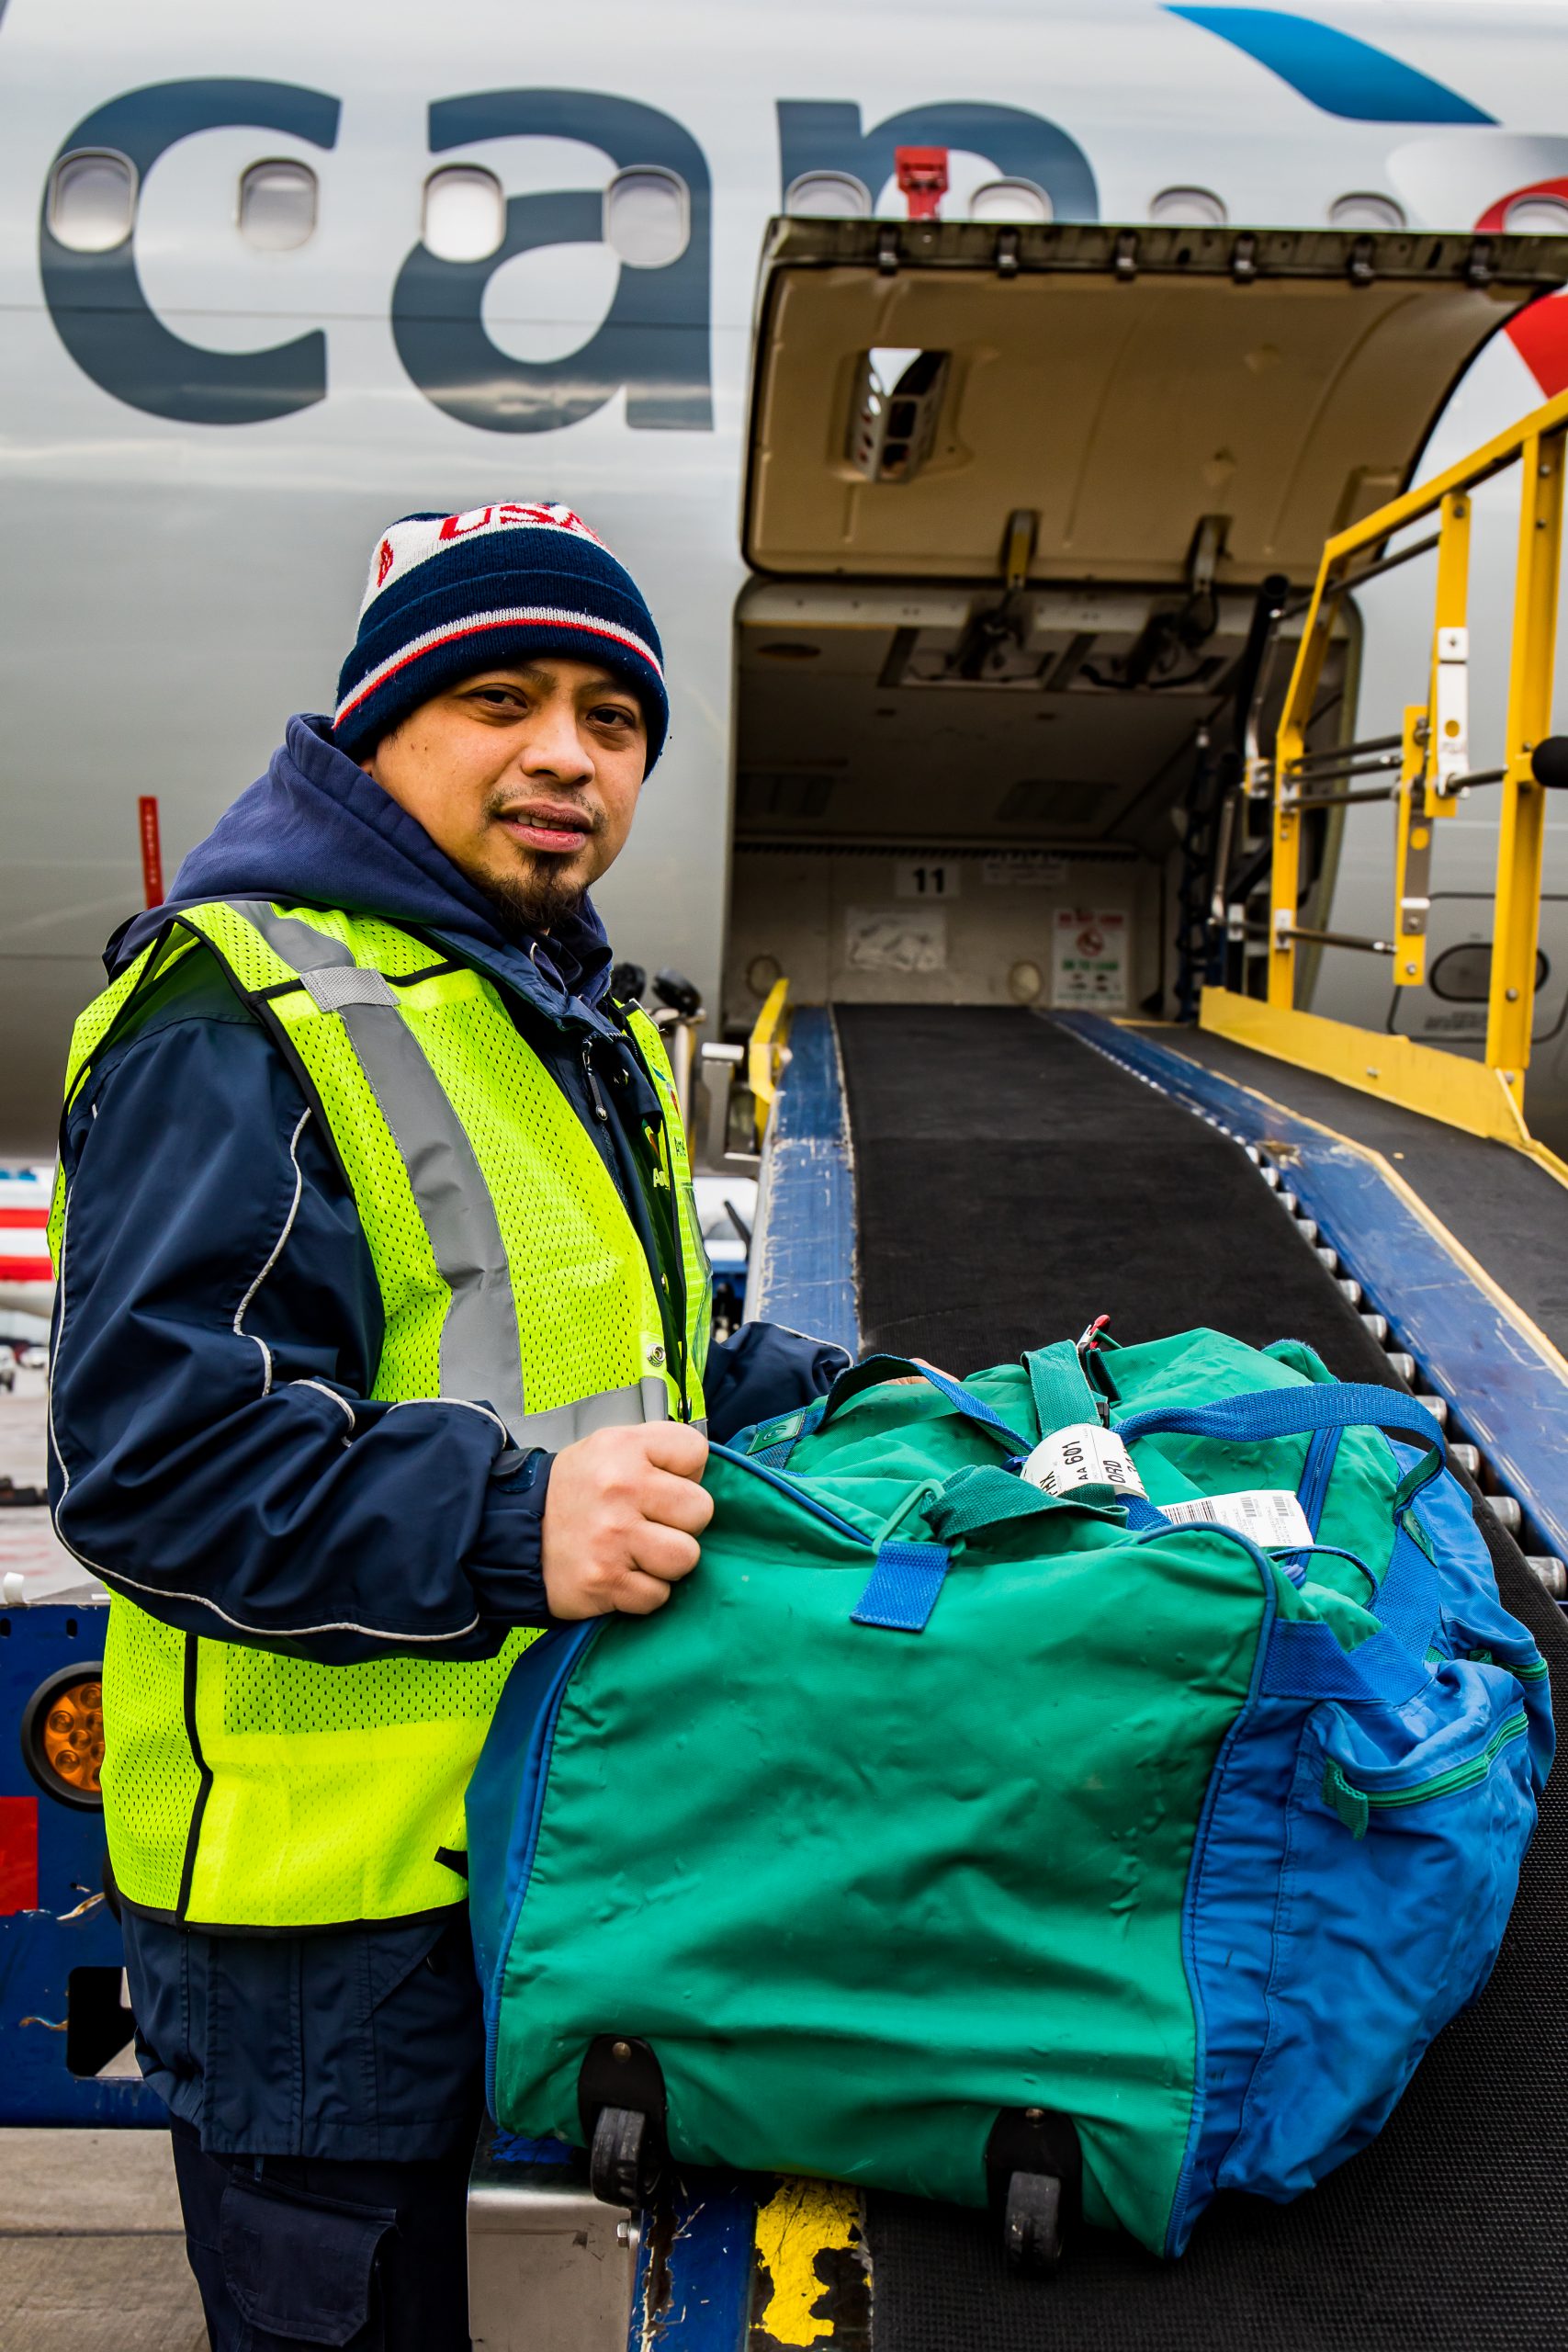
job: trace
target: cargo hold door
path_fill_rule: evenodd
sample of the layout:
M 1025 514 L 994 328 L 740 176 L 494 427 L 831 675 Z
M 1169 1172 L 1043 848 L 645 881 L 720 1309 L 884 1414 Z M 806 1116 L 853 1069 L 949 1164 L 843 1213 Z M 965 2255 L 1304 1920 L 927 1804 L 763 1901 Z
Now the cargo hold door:
M 746 485 L 744 551 L 752 569 L 773 575 L 916 580 L 996 578 L 1010 514 L 1035 517 L 1029 581 L 1181 585 L 1201 528 L 1212 518 L 1217 588 L 1252 586 L 1273 571 L 1303 582 L 1314 573 L 1324 539 L 1401 491 L 1450 390 L 1483 345 L 1524 305 L 1568 277 L 1568 239 L 1296 230 L 1247 232 L 1064 223 L 1020 226 L 788 219 L 771 224 L 762 262 Z

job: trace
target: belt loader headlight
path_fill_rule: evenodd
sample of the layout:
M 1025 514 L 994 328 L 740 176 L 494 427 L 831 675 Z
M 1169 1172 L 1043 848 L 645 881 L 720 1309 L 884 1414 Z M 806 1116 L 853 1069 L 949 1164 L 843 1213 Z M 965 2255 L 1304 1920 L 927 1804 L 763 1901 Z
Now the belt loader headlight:
M 100 1778 L 105 1750 L 101 1664 L 92 1663 L 65 1668 L 48 1679 L 36 1690 L 24 1711 L 20 1734 L 24 1758 L 33 1777 L 49 1794 L 67 1803 L 99 1811 L 102 1807 Z

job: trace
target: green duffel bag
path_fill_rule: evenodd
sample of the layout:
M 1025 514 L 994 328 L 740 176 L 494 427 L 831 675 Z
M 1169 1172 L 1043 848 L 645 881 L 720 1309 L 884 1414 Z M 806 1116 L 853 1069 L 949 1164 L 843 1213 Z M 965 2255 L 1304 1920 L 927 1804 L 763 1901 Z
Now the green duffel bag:
M 1259 1352 L 1209 1330 L 1137 1347 L 1050 1348 L 958 1385 L 884 1358 L 845 1374 L 827 1401 L 711 1452 L 712 1519 L 699 1567 L 651 1620 L 610 1618 L 548 1633 L 514 1667 L 469 1792 L 471 1906 L 486 2000 L 491 2111 L 514 2132 L 590 2145 L 601 2193 L 636 2199 L 656 2159 L 823 2176 L 999 2210 L 1014 2251 L 1050 2260 L 1075 2213 L 1175 2254 L 1219 2187 L 1292 2198 L 1379 2130 L 1431 2036 L 1484 1983 L 1506 1919 L 1551 1745 L 1544 1664 L 1499 1601 L 1486 1553 L 1429 1415 L 1401 1393 L 1338 1385 L 1298 1342 Z

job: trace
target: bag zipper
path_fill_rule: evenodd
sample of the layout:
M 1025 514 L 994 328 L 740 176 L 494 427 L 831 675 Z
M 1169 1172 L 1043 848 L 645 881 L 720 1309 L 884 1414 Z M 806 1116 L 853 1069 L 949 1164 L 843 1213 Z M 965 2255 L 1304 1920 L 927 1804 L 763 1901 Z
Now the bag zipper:
M 1327 1759 L 1322 1791 L 1324 1800 L 1359 1840 L 1365 1836 L 1371 1809 L 1402 1808 L 1440 1799 L 1486 1780 L 1497 1757 L 1511 1744 L 1527 1736 L 1529 1724 L 1522 1706 L 1505 1718 L 1482 1748 L 1472 1756 L 1423 1781 L 1403 1788 L 1366 1789 L 1348 1780 L 1337 1760 Z
M 1336 1464 L 1340 1442 L 1344 1433 L 1342 1430 L 1324 1430 L 1315 1433 L 1307 1452 L 1298 1498 L 1314 1538 L 1318 1533 L 1328 1484 Z

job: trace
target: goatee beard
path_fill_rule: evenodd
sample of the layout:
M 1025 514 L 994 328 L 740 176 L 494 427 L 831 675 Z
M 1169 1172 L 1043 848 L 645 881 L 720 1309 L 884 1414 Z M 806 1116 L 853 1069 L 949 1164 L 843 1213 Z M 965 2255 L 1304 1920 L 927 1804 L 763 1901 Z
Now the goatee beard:
M 525 872 L 498 876 L 471 877 L 498 912 L 502 931 L 516 938 L 546 933 L 579 910 L 585 895 L 585 886 L 569 878 L 554 860 L 538 860 Z

